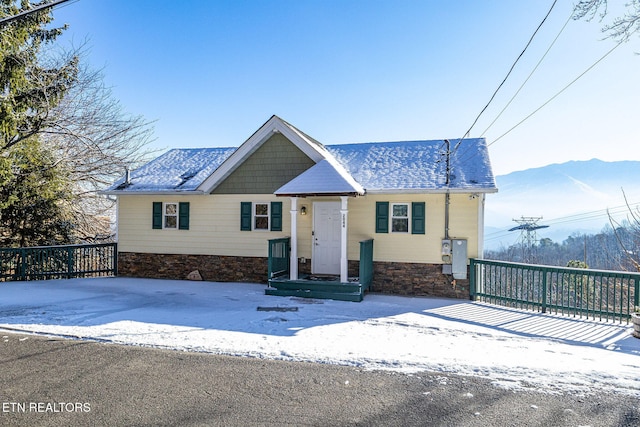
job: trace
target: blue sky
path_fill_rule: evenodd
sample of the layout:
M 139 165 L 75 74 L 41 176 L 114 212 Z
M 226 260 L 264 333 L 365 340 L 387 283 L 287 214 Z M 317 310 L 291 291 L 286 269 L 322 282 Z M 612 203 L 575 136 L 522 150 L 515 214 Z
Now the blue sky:
M 87 44 L 89 65 L 104 69 L 105 81 L 127 112 L 156 122 L 153 148 L 239 146 L 274 113 L 325 144 L 451 138 L 461 138 L 494 92 L 548 10 L 552 1 L 445 1 L 312 0 L 260 1 L 78 0 L 54 9 L 55 23 L 70 25 L 60 43 L 64 46 Z M 640 121 L 637 116 L 640 93 L 640 37 L 622 45 L 572 86 L 510 133 L 502 135 L 556 94 L 616 44 L 602 37 L 599 22 L 571 21 L 518 96 L 493 125 L 489 126 L 540 60 L 571 14 L 572 2 L 560 1 L 488 110 L 471 131 L 470 137 L 487 137 L 495 174 L 573 160 L 640 160 Z

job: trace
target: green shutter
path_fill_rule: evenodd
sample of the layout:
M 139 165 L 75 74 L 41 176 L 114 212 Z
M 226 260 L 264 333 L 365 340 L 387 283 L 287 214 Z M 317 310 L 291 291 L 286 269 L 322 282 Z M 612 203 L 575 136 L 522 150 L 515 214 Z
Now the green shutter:
M 179 216 L 178 221 L 180 230 L 188 230 L 189 228 L 190 205 L 189 202 L 179 202 L 178 216 Z
M 411 220 L 412 224 L 411 231 L 412 234 L 425 234 L 426 226 L 425 228 L 426 218 L 426 213 L 425 202 L 413 202 L 412 205 Z
M 376 224 L 375 229 L 376 233 L 388 233 L 389 223 L 389 202 L 376 202 Z
M 252 202 L 241 202 L 240 228 L 243 231 L 251 231 L 252 227 L 251 228 L 252 216 Z
M 270 223 L 270 231 L 282 231 L 282 202 L 271 202 Z
M 153 202 L 152 215 L 152 228 L 155 229 L 162 229 L 162 221 L 163 223 L 162 212 L 163 206 L 162 202 Z

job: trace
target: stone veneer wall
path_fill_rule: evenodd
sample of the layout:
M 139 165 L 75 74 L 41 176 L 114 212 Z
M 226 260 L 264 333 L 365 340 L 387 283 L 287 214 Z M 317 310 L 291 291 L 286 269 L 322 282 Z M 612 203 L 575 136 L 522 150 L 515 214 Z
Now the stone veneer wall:
M 191 271 L 198 270 L 205 281 L 267 283 L 267 258 L 205 255 L 177 255 L 118 252 L 118 276 L 137 277 L 184 280 Z M 442 265 L 411 263 L 383 262 L 375 261 L 374 266 L 373 291 L 388 294 L 458 298 L 469 299 L 469 280 L 457 280 L 454 287 L 450 276 L 442 274 Z M 359 261 L 348 261 L 349 277 L 358 276 Z M 299 273 L 310 273 L 311 260 L 307 259 L 305 264 L 299 264 Z
M 419 296 L 428 296 L 469 299 L 470 297 L 469 280 L 455 280 L 450 276 L 442 274 L 442 265 L 434 264 L 384 262 L 374 261 L 373 291 L 388 294 L 393 294 Z
M 257 257 L 246 257 L 203 255 L 159 254 L 118 252 L 118 276 L 171 279 L 183 280 L 191 271 L 198 270 L 204 281 L 242 282 L 267 283 L 268 267 L 267 258 Z

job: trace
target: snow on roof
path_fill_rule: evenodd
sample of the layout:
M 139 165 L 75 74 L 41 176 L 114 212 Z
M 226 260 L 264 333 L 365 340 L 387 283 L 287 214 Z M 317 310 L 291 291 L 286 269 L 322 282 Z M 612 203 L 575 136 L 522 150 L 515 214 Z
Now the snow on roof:
M 364 195 L 364 189 L 338 164 L 327 159 L 319 162 L 274 192 L 277 195 L 290 195 L 355 194 Z
M 446 188 L 446 149 L 444 140 L 366 143 L 326 146 L 327 149 L 367 191 L 430 190 L 441 190 Z M 460 143 L 451 156 L 450 163 L 451 174 L 449 188 L 461 190 L 471 189 L 480 190 L 494 190 L 496 186 L 490 163 L 485 138 L 472 138 L 461 140 L 451 140 L 452 152 L 456 144 Z
M 174 192 L 193 191 L 227 159 L 237 148 L 230 148 L 173 149 L 130 173 L 130 184 L 125 183 L 125 177 L 115 182 L 106 192 L 116 191 L 133 192 L 162 192 L 169 191 Z
M 306 193 L 310 194 L 331 193 L 354 192 L 362 194 L 363 189 L 369 192 L 442 191 L 446 188 L 446 161 L 444 140 L 364 143 L 324 146 L 326 162 L 322 161 L 312 168 L 278 190 L 276 194 Z M 122 178 L 105 191 L 106 193 L 153 192 L 170 192 L 197 191 L 200 184 L 216 170 L 238 148 L 202 148 L 198 149 L 173 149 L 132 172 L 129 184 Z M 493 192 L 497 190 L 489 159 L 485 138 L 470 138 L 462 140 L 451 140 L 450 177 L 449 190 L 454 191 L 476 191 Z

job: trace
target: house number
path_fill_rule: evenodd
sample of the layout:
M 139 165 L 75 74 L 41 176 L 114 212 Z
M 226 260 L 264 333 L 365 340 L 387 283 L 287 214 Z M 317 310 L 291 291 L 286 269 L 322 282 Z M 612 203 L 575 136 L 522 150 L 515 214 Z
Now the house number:
M 346 215 L 344 214 L 342 214 L 342 227 L 345 228 L 346 228 Z

